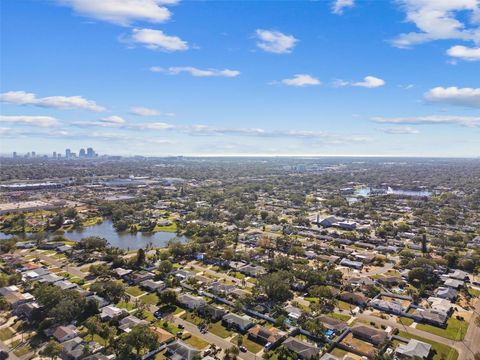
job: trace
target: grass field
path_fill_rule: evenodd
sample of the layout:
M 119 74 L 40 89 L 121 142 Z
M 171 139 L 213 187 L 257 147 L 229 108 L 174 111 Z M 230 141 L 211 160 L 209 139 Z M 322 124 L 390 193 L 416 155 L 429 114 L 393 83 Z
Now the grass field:
M 413 319 L 405 317 L 399 317 L 397 321 L 398 322 L 406 326 L 410 326 L 414 321 Z M 418 329 L 418 326 L 417 327 Z
M 206 321 L 204 319 L 189 312 L 184 312 L 186 313 L 181 316 L 182 319 L 187 321 L 196 325 L 198 325 Z
M 174 335 L 181 330 L 173 324 L 173 323 L 161 320 L 158 320 L 158 321 L 154 323 L 154 325 L 167 331 Z
M 239 344 L 238 343 L 238 338 L 240 337 L 244 338 L 243 339 L 242 345 L 246 347 L 248 351 L 253 352 L 251 353 L 256 353 L 263 349 L 263 348 L 261 345 L 254 342 L 249 339 L 248 338 L 247 336 L 237 335 L 237 336 L 233 338 L 231 342 L 235 345 Z
M 340 301 L 337 302 L 337 307 L 342 310 L 345 310 L 350 311 L 357 307 L 356 306 L 351 304 L 340 300 Z
M 137 297 L 145 293 L 143 290 L 142 290 L 137 286 L 133 286 L 131 287 L 127 287 L 125 291 L 130 295 L 134 297 Z
M 336 319 L 339 320 L 346 322 L 349 320 L 350 320 L 351 316 L 345 314 L 335 313 L 329 313 L 325 315 Z
M 445 329 L 425 324 L 419 324 L 415 327 L 418 329 L 447 338 L 447 339 L 456 340 L 458 341 L 463 339 L 466 333 L 468 326 L 468 322 L 459 320 L 452 316 L 447 322 L 447 328 Z
M 224 327 L 221 323 L 221 321 L 217 321 L 219 322 L 214 323 L 209 326 L 209 331 L 214 334 L 223 338 L 231 337 L 232 333 Z
M 432 349 L 435 353 L 432 360 L 458 360 L 458 351 L 444 344 L 441 344 L 421 337 L 414 335 L 401 331 L 399 331 L 398 335 L 405 338 L 410 339 L 415 339 L 432 345 Z
M 159 299 L 157 295 L 153 293 L 149 294 L 147 294 L 143 296 L 140 297 L 139 300 L 147 304 L 152 305 L 156 305 L 159 301 Z
M 209 343 L 197 337 L 192 335 L 191 337 L 185 340 L 185 344 L 186 343 L 198 349 L 198 350 L 202 350 L 203 349 L 209 345 Z
M 7 327 L 8 328 L 4 328 L 0 329 L 0 339 L 1 341 L 5 341 L 11 338 L 14 334 L 14 333 L 11 329 Z
M 135 304 L 128 302 L 126 302 L 123 300 L 116 304 L 116 305 L 118 308 L 125 309 L 128 311 L 132 310 L 137 307 L 135 305 Z

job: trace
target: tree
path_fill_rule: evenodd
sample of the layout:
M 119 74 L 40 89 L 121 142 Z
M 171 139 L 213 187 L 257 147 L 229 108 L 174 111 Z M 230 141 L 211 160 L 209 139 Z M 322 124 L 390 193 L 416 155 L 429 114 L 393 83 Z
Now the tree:
M 164 290 L 166 291 L 162 291 L 159 295 L 160 303 L 167 305 L 172 305 L 176 304 L 178 300 L 176 291 L 171 290 Z
M 146 260 L 146 256 L 145 251 L 141 248 L 139 248 L 137 252 L 136 261 L 135 263 L 136 267 L 141 267 L 145 264 Z
M 428 253 L 427 243 L 426 234 L 423 234 L 422 237 L 422 253 L 424 254 Z
M 158 269 L 162 276 L 164 276 L 170 273 L 173 269 L 173 264 L 168 260 L 164 260 L 160 262 L 158 266 Z
M 91 285 L 90 290 L 97 293 L 99 296 L 103 297 L 109 301 L 109 302 L 116 303 L 123 299 L 128 299 L 128 296 L 125 291 L 125 286 L 121 283 L 114 281 L 97 281 Z
M 44 349 L 39 352 L 40 355 L 47 357 L 53 360 L 60 356 L 63 348 L 62 348 L 61 344 L 54 340 L 50 340 L 44 348 Z
M 267 274 L 259 278 L 258 284 L 258 288 L 264 292 L 270 299 L 276 302 L 283 302 L 292 298 L 293 296 L 290 287 L 291 273 L 284 271 L 278 271 L 278 272 Z
M 89 268 L 89 273 L 97 277 L 107 277 L 111 275 L 111 271 L 109 266 L 105 264 L 101 263 L 102 264 L 92 264 Z
M 0 351 L 0 360 L 7 360 L 9 357 L 9 353 L 6 351 L 2 351 L 4 350 Z
M 101 328 L 102 324 L 98 318 L 99 317 L 93 316 L 87 319 L 84 323 L 85 328 L 87 329 L 88 333 L 91 337 L 91 340 L 93 340 L 93 336 L 101 331 Z
M 114 348 L 118 357 L 122 359 L 139 359 L 145 352 L 153 350 L 158 347 L 159 343 L 157 335 L 154 331 L 150 329 L 148 325 L 137 325 L 129 333 L 125 333 L 115 339 L 115 344 Z

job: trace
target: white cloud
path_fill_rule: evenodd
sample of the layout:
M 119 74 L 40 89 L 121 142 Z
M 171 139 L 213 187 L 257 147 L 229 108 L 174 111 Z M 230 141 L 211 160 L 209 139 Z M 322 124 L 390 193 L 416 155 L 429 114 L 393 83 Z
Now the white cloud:
M 418 134 L 419 132 L 419 130 L 409 126 L 395 126 L 397 127 L 392 127 L 380 129 L 380 131 L 381 131 L 388 134 Z
M 426 100 L 433 102 L 443 103 L 453 105 L 464 106 L 469 107 L 480 108 L 480 88 L 464 88 L 450 87 L 446 88 L 442 87 L 436 87 L 431 89 L 424 94 Z
M 195 77 L 236 77 L 240 75 L 240 71 L 227 69 L 220 70 L 218 69 L 201 69 L 193 67 L 170 67 L 166 69 L 159 67 L 152 67 L 149 69 L 153 72 L 163 72 L 168 74 L 175 75 L 182 73 L 188 73 Z
M 355 5 L 355 1 L 353 0 L 335 0 L 333 3 L 332 7 L 332 11 L 334 14 L 341 15 L 343 14 L 344 8 L 347 8 L 352 7 Z
M 105 21 L 124 26 L 127 26 L 134 21 L 145 21 L 153 23 L 160 23 L 166 21 L 171 17 L 171 13 L 164 5 L 174 5 L 178 1 L 170 0 L 165 1 L 159 0 L 59 0 L 60 4 L 71 7 L 75 12 L 81 15 L 100 20 Z
M 261 29 L 257 29 L 256 34 L 258 39 L 256 45 L 261 49 L 265 51 L 279 54 L 290 53 L 298 40 L 293 36 L 284 34 L 278 31 L 266 30 Z
M 34 105 L 44 107 L 63 109 L 80 109 L 101 112 L 107 110 L 103 107 L 97 105 L 95 101 L 86 99 L 80 96 L 53 96 L 41 98 L 37 98 L 35 94 L 22 91 L 12 91 L 0 94 L 0 101 L 12 104 L 21 105 Z
M 460 45 L 457 45 L 452 47 L 447 50 L 447 54 L 452 57 L 459 58 L 468 61 L 480 61 L 480 47 L 473 48 Z
M 353 82 L 340 79 L 335 80 L 330 84 L 334 87 L 340 87 L 353 86 L 358 87 L 373 88 L 380 87 L 384 85 L 385 85 L 385 81 L 383 79 L 372 76 L 368 76 L 364 77 L 363 81 L 357 82 Z
M 167 52 L 184 51 L 188 49 L 188 43 L 177 36 L 173 36 L 167 35 L 160 30 L 148 29 L 133 29 L 131 36 L 127 37 L 121 37 L 120 40 L 131 44 L 139 44 L 144 46 L 149 49 L 153 50 L 157 50 Z
M 173 113 L 163 113 L 155 109 L 148 108 L 144 107 L 133 107 L 130 109 L 130 113 L 135 115 L 142 116 L 175 116 L 175 114 Z
M 468 127 L 475 127 L 480 126 L 480 116 L 466 116 L 444 115 L 430 115 L 426 116 L 406 117 L 373 117 L 372 120 L 378 123 L 403 124 L 425 125 L 446 124 L 453 124 L 460 125 Z
M 320 80 L 307 74 L 297 74 L 292 78 L 280 80 L 285 85 L 299 87 L 317 85 L 321 84 Z
M 144 129 L 157 130 L 161 130 L 174 129 L 175 127 L 176 126 L 166 123 L 160 122 L 156 122 L 154 123 L 148 123 L 141 126 Z
M 382 87 L 381 86 L 385 85 L 385 81 L 382 79 L 372 76 L 366 76 L 363 81 L 359 82 L 356 82 L 352 83 L 352 86 L 370 88 Z
M 53 117 L 49 116 L 40 116 L 18 115 L 0 115 L 0 122 L 14 123 L 42 127 L 48 127 L 60 125 L 57 119 Z
M 406 13 L 406 21 L 414 23 L 419 30 L 418 32 L 403 33 L 393 40 L 393 44 L 398 47 L 409 47 L 413 45 L 436 40 L 450 40 L 455 39 L 480 43 L 480 27 L 478 27 L 480 15 L 480 4 L 478 0 L 399 0 L 401 7 Z M 466 12 L 470 12 L 471 17 L 463 16 Z M 470 19 L 465 21 L 462 19 Z
M 100 119 L 102 120 L 100 121 L 108 124 L 117 125 L 124 124 L 126 121 L 122 117 L 114 115 L 111 116 Z

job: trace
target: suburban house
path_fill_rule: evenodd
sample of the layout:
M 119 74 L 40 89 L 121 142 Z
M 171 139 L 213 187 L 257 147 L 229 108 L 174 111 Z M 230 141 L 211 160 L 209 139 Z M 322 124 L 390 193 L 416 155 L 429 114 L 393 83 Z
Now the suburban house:
M 74 325 L 70 325 L 68 326 L 58 326 L 54 332 L 53 335 L 57 341 L 62 342 L 64 342 L 72 339 L 78 336 L 79 333 Z
M 278 329 L 273 327 L 269 329 L 259 325 L 257 325 L 252 328 L 248 330 L 248 337 L 252 340 L 263 345 L 270 344 L 269 347 L 272 347 L 282 340 L 286 337 L 287 333 Z
M 383 343 L 387 337 L 387 332 L 366 326 L 360 325 L 358 326 L 354 326 L 351 330 L 353 335 L 358 338 L 376 345 Z
M 210 319 L 214 322 L 215 322 L 221 319 L 226 313 L 226 311 L 222 308 L 206 304 L 208 305 L 203 305 L 197 308 L 197 311 L 200 315 L 204 317 L 208 317 Z
M 363 268 L 363 263 L 358 261 L 353 261 L 346 258 L 344 258 L 340 261 L 340 265 L 360 270 Z
M 167 345 L 167 351 L 168 359 L 177 360 L 192 360 L 200 355 L 200 351 L 193 347 L 180 340 L 177 340 Z
M 284 341 L 282 345 L 289 349 L 297 354 L 300 359 L 307 360 L 315 358 L 319 355 L 320 350 L 314 345 L 297 339 L 293 337 L 289 337 L 288 339 Z
M 368 298 L 362 293 L 358 292 L 344 292 L 339 295 L 339 299 L 346 302 L 361 306 L 366 306 L 368 302 Z
M 224 315 L 222 319 L 222 324 L 228 328 L 233 328 L 241 332 L 245 332 L 254 325 L 253 319 L 250 317 L 246 315 L 241 316 L 233 313 L 229 313 L 229 314 Z
M 146 320 L 142 320 L 132 315 L 130 315 L 126 317 L 119 321 L 119 328 L 123 331 L 129 333 L 132 329 L 132 328 L 138 325 L 146 325 L 150 323 Z
M 100 314 L 100 318 L 103 320 L 111 320 L 121 315 L 126 312 L 124 309 L 121 309 L 116 307 L 112 305 L 109 305 L 102 308 Z
M 342 321 L 325 315 L 323 315 L 318 317 L 319 321 L 323 324 L 325 328 L 334 331 L 338 333 L 343 332 L 347 327 L 347 323 L 346 323 Z
M 447 300 L 451 301 L 455 301 L 458 295 L 456 290 L 450 287 L 440 287 L 435 290 L 435 294 L 437 298 L 447 299 Z
M 441 327 L 445 327 L 448 317 L 448 313 L 441 311 L 433 309 L 423 309 L 419 308 L 414 311 L 412 315 L 414 319 L 418 322 L 427 323 Z
M 205 299 L 203 297 L 190 295 L 191 294 L 183 294 L 179 296 L 178 300 L 179 304 L 186 308 L 190 310 L 193 310 L 200 307 L 200 306 L 204 306 L 206 303 Z
M 414 339 L 410 339 L 407 344 L 400 344 L 395 350 L 394 355 L 396 359 L 402 360 L 413 359 L 411 358 L 427 359 L 430 353 L 431 349 L 431 345 L 421 341 Z

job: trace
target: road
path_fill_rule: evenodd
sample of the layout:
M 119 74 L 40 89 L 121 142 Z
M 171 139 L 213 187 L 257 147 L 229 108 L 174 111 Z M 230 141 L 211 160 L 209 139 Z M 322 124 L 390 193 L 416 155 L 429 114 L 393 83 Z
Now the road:
M 176 316 L 175 316 L 173 321 L 176 325 L 181 324 L 185 327 L 185 329 L 193 335 L 198 337 L 206 341 L 211 344 L 214 344 L 218 347 L 224 350 L 231 348 L 234 344 L 225 339 L 214 334 L 209 332 L 203 334 L 198 330 L 197 326 Z M 246 351 L 248 352 L 240 352 L 238 358 L 245 360 L 259 360 L 262 356 L 258 356 L 253 353 Z

